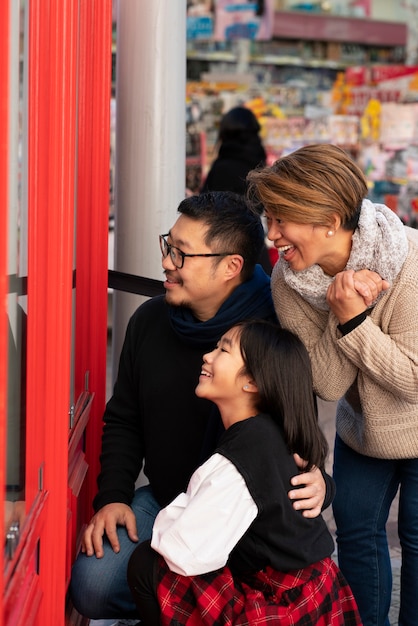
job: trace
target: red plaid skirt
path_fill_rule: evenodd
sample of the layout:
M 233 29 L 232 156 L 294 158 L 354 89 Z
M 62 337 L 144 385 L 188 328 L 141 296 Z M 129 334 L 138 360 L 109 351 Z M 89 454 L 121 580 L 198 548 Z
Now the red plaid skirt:
M 161 622 L 163 626 L 254 626 L 264 624 L 284 626 L 361 626 L 361 619 L 351 590 L 339 569 L 329 557 L 304 569 L 291 572 L 281 573 L 269 567 L 249 577 L 237 579 L 233 577 L 228 567 L 210 573 L 198 576 L 187 577 L 172 573 L 162 559 L 157 591 L 161 610 Z

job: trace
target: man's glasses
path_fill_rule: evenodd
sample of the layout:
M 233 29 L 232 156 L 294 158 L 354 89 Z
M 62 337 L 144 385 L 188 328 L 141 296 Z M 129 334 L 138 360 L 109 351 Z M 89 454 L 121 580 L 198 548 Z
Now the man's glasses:
M 173 246 L 167 242 L 166 238 L 169 234 L 169 233 L 159 236 L 160 246 L 163 258 L 165 258 L 169 255 L 172 262 L 177 269 L 181 269 L 184 264 L 184 259 L 187 257 L 216 257 L 227 256 L 234 253 L 230 252 L 220 253 L 213 253 L 189 254 L 185 253 L 177 247 Z

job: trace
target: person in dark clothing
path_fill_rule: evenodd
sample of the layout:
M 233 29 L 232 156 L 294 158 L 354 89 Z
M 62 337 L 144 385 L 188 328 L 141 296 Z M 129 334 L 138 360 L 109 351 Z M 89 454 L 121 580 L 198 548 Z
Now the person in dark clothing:
M 219 409 L 225 430 L 213 455 L 193 473 L 187 489 L 159 513 L 154 524 L 151 542 L 142 543 L 134 552 L 128 566 L 128 581 L 144 626 L 207 624 L 239 624 L 245 626 L 262 623 L 281 626 L 361 625 L 361 619 L 351 590 L 331 557 L 335 544 L 322 517 L 307 519 L 294 510 L 287 496 L 287 485 L 296 468 L 292 453 L 297 452 L 309 461 L 307 467 L 323 467 L 328 449 L 327 442 L 318 423 L 312 391 L 312 374 L 308 352 L 296 335 L 264 320 L 253 320 L 236 325 L 223 335 L 215 349 L 203 357 L 196 395 L 213 401 Z M 149 569 L 142 566 L 146 558 Z
M 202 461 L 202 449 L 212 417 L 215 423 L 214 404 L 194 394 L 203 353 L 212 348 L 230 325 L 247 318 L 276 319 L 271 298 L 270 279 L 256 262 L 264 239 L 264 232 L 259 216 L 249 208 L 244 197 L 230 192 L 211 192 L 183 199 L 178 208 L 180 215 L 168 233 L 160 236 L 166 295 L 149 300 L 140 306 L 131 317 L 127 329 L 114 390 L 105 410 L 98 492 L 94 500 L 95 513 L 83 536 L 81 553 L 73 566 L 70 590 L 73 603 L 78 612 L 92 619 L 137 617 L 138 613 L 127 583 L 127 564 L 137 542 L 150 539 L 154 518 L 160 510 L 186 488 L 191 475 Z M 294 506 L 305 510 L 303 514 L 309 518 L 319 515 L 326 493 L 332 498 L 333 482 L 318 470 L 293 476 L 289 498 L 295 499 Z M 135 482 L 142 467 L 150 484 L 135 490 Z
M 202 187 L 202 191 L 229 190 L 243 195 L 246 191 L 246 177 L 249 171 L 255 168 L 266 164 L 266 153 L 259 134 L 260 126 L 257 119 L 250 109 L 239 105 L 227 112 L 221 119 L 219 128 L 218 139 L 219 148 L 217 157 L 213 163 Z
M 218 154 L 209 171 L 202 187 L 202 191 L 228 190 L 242 195 L 246 194 L 246 177 L 249 171 L 257 167 L 266 165 L 266 153 L 260 137 L 260 124 L 251 110 L 243 106 L 236 106 L 221 117 L 218 135 Z M 272 268 L 272 263 L 266 244 L 264 244 L 258 260 L 266 273 L 271 274 Z

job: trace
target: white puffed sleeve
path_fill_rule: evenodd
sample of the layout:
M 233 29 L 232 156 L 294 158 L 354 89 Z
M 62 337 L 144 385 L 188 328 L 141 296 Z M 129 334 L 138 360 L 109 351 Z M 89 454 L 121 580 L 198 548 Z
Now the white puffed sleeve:
M 224 566 L 231 551 L 257 516 L 257 507 L 249 492 L 243 477 L 232 463 L 220 454 L 214 454 L 209 460 L 195 471 L 190 480 L 186 494 L 182 493 L 158 514 L 154 523 L 151 546 L 163 556 L 171 570 L 180 574 L 190 576 L 210 572 Z

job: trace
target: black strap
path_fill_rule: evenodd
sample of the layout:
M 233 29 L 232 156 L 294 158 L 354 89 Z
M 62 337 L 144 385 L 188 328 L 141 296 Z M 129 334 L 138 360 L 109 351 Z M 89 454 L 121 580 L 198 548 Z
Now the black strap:
M 139 276 L 113 270 L 108 270 L 108 287 L 117 290 L 151 297 L 164 294 L 165 290 L 163 285 L 163 281 Z
M 108 270 L 108 287 L 117 290 L 151 297 L 164 294 L 165 290 L 162 281 L 130 274 L 113 270 Z M 19 276 L 13 274 L 8 276 L 8 293 L 15 293 L 19 296 L 27 295 L 27 276 Z M 73 269 L 73 288 L 76 284 L 76 273 Z

